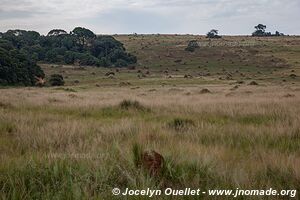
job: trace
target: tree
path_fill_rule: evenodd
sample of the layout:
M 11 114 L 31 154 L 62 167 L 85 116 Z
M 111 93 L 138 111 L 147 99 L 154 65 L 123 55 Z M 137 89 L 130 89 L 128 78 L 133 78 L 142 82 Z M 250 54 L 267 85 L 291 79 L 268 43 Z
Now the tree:
M 50 31 L 47 35 L 48 36 L 55 36 L 64 35 L 68 34 L 65 30 L 59 29 L 54 29 Z
M 266 36 L 268 33 L 265 32 L 266 27 L 267 29 L 266 25 L 260 24 L 259 24 L 253 28 L 257 29 L 256 30 L 252 35 L 253 36 L 261 36 L 259 37 L 263 36 Z
M 262 24 L 259 24 L 253 28 L 257 29 L 255 30 L 256 31 L 252 33 L 252 36 L 260 37 L 269 36 L 283 36 L 284 34 L 277 31 L 276 30 L 275 34 L 273 34 L 270 32 L 266 32 L 266 30 L 267 26 Z
M 76 37 L 74 37 L 70 35 L 63 35 L 63 37 L 61 39 L 61 43 L 62 47 L 66 48 L 68 50 L 76 49 Z
M 255 26 L 255 29 L 260 31 L 265 32 L 266 27 L 267 29 L 266 25 L 261 24 L 257 24 L 259 25 Z
M 32 31 L 28 31 L 16 29 L 17 30 L 9 30 L 5 33 L 2 34 L 2 38 L 6 40 L 9 40 L 15 47 L 19 49 L 23 46 L 29 46 L 37 44 L 39 39 L 40 35 L 38 32 Z
M 88 39 L 92 39 L 96 38 L 96 36 L 91 30 L 84 28 L 80 27 L 76 27 L 71 33 L 73 35 L 74 35 L 79 38 L 79 42 L 83 47 Z
M 218 30 L 214 29 L 213 29 L 207 33 L 206 37 L 209 38 L 220 38 L 222 37 L 218 35 Z

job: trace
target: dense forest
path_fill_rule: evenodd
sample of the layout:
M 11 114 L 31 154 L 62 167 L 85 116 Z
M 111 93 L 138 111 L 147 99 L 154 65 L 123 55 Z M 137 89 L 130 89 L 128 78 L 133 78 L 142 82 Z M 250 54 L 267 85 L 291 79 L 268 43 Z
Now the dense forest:
M 137 62 L 136 57 L 126 52 L 126 51 L 122 43 L 109 36 L 98 36 L 88 29 L 78 27 L 69 33 L 60 29 L 51 30 L 46 36 L 41 35 L 37 32 L 33 31 L 17 30 L 10 30 L 4 33 L 0 33 L 0 85 L 34 85 L 36 78 L 43 78 L 44 74 L 40 67 L 36 65 L 37 61 L 52 63 L 71 64 L 76 64 L 92 66 L 102 66 L 106 67 L 110 66 L 123 67 Z

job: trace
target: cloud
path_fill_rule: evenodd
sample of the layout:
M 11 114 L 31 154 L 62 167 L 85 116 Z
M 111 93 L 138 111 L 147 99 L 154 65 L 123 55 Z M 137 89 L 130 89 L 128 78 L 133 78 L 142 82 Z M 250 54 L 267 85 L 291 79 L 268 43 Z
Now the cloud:
M 97 33 L 130 33 L 134 32 L 153 33 L 199 33 L 204 34 L 211 28 L 219 28 L 221 33 L 230 34 L 250 34 L 255 24 L 264 23 L 268 25 L 272 29 L 278 28 L 281 31 L 293 34 L 300 34 L 300 28 L 298 24 L 300 5 L 299 0 L 207 0 L 104 0 L 0 0 L 0 31 L 17 28 L 37 30 L 45 34 L 53 28 L 63 28 L 69 31 L 76 26 L 84 26 L 92 29 Z

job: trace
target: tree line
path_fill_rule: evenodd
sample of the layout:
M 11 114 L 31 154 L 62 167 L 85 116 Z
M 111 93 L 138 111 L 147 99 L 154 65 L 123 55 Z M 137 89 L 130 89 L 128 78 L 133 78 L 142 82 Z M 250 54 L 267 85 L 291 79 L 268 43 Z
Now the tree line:
M 92 66 L 100 66 L 109 67 L 107 66 L 123 67 L 137 62 L 137 58 L 133 55 L 127 53 L 122 43 L 118 41 L 111 36 L 98 36 L 88 29 L 80 27 L 76 27 L 69 33 L 64 30 L 58 29 L 52 29 L 46 36 L 40 35 L 37 31 L 15 30 L 10 30 L 4 33 L 0 33 L 0 85 L 6 85 L 19 84 L 28 86 L 29 85 L 34 85 L 36 77 L 43 78 L 44 74 L 40 67 L 36 65 L 37 61 L 52 63 L 69 64 L 76 64 Z

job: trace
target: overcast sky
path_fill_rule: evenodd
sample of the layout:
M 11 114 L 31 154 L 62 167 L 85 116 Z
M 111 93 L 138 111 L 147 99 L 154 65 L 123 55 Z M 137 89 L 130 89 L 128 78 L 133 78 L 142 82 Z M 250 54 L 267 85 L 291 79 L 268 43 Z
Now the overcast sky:
M 289 34 L 300 34 L 300 0 L 0 0 L 0 31 L 3 32 L 9 29 L 17 29 L 36 30 L 43 34 L 47 34 L 50 29 L 59 28 L 70 31 L 77 26 L 87 27 L 97 34 L 128 33 L 179 33 L 204 34 L 213 28 L 219 30 L 221 34 L 230 34 L 234 35 L 243 34 L 251 34 L 258 23 L 266 24 L 268 30 L 273 32 L 276 30 Z

